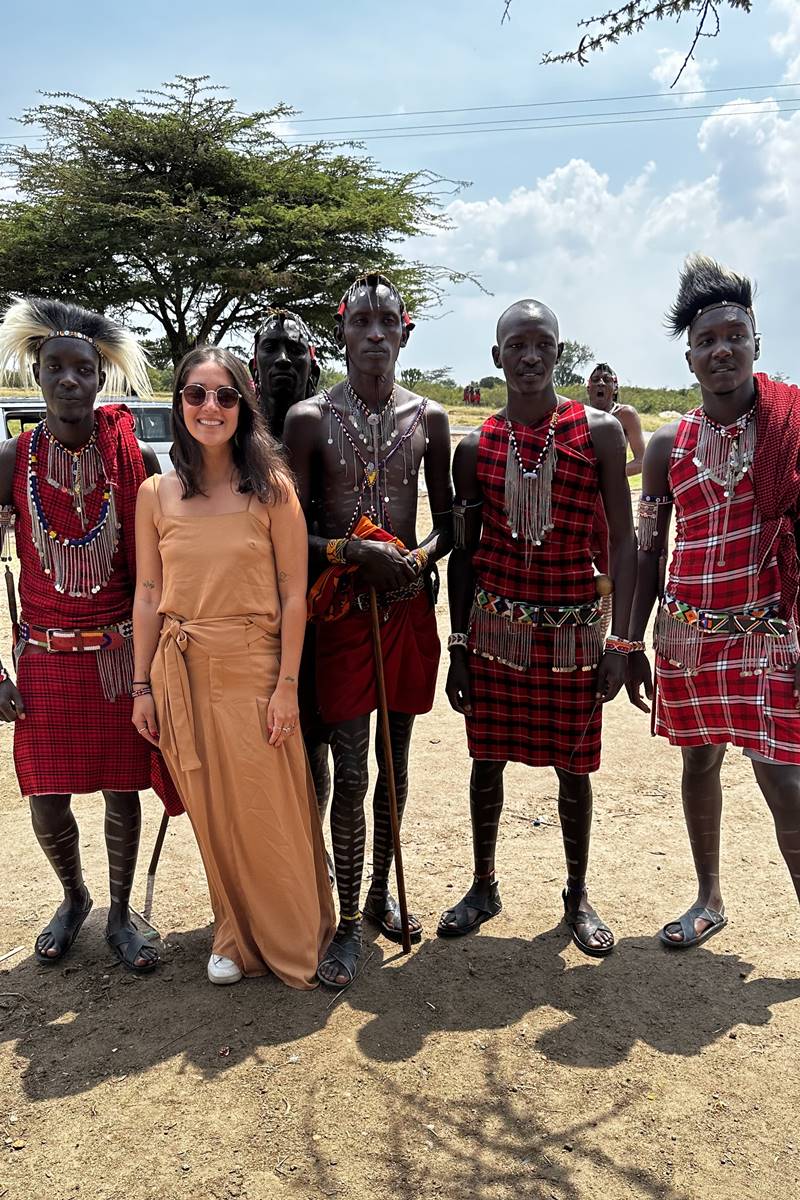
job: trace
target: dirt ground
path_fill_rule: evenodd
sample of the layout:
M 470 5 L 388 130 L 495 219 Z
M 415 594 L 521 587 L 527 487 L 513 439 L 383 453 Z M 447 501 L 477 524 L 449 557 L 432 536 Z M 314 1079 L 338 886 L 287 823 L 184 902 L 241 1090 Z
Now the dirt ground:
M 408 959 L 371 934 L 360 976 L 349 992 L 294 993 L 270 977 L 216 989 L 204 979 L 211 938 L 209 903 L 187 818 L 172 820 L 156 885 L 153 919 L 163 935 L 164 964 L 153 978 L 135 979 L 114 964 L 103 940 L 106 882 L 100 797 L 76 801 L 94 910 L 66 963 L 51 970 L 35 965 L 30 947 L 60 897 L 15 787 L 9 729 L 0 730 L 0 956 L 21 946 L 0 968 L 0 1199 L 8 1200 L 193 1200 L 436 1197 L 442 1200 L 588 1200 L 791 1197 L 800 1183 L 800 1137 L 791 1114 L 800 1110 L 800 915 L 749 765 L 733 751 L 727 756 L 724 876 L 730 926 L 705 947 L 682 956 L 662 951 L 652 934 L 693 899 L 693 877 L 680 809 L 678 752 L 649 738 L 647 719 L 621 698 L 607 710 L 603 769 L 596 777 L 591 894 L 620 940 L 609 960 L 587 960 L 571 945 L 559 917 L 563 865 L 552 772 L 509 767 L 499 855 L 504 912 L 477 935 L 458 943 L 433 937 L 438 912 L 463 894 L 471 870 L 464 729 L 440 690 L 436 708 L 416 725 L 404 842 L 410 898 L 425 924 L 425 938 Z M 143 905 L 146 865 L 161 815 L 159 802 L 148 792 L 135 905 Z

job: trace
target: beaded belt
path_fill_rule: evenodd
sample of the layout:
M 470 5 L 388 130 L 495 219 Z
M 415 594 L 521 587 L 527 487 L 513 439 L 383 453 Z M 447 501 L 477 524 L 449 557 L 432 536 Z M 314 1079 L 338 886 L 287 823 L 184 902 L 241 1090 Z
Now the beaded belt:
M 777 617 L 775 606 L 764 606 L 746 611 L 716 610 L 697 609 L 686 603 L 666 595 L 663 602 L 663 608 L 673 620 L 691 625 L 701 633 L 731 635 L 760 634 L 771 637 L 786 637 L 790 630 L 790 624 L 787 620 Z
M 384 610 L 397 603 L 414 598 L 425 588 L 426 584 L 425 576 L 421 574 L 418 578 L 403 588 L 377 594 L 377 601 L 379 609 Z M 369 611 L 371 605 L 370 592 L 356 594 L 352 600 L 353 607 L 361 611 Z
M 128 619 L 117 624 L 93 629 L 66 629 L 37 627 L 22 621 L 19 625 L 19 635 L 22 641 L 50 652 L 94 652 L 120 649 L 128 644 L 133 634 L 132 620 Z
M 559 628 L 567 626 L 590 626 L 599 622 L 603 615 L 598 601 L 591 601 L 581 605 L 545 605 L 513 600 L 491 593 L 484 589 L 477 587 L 474 601 L 475 607 L 512 622 L 547 628 Z

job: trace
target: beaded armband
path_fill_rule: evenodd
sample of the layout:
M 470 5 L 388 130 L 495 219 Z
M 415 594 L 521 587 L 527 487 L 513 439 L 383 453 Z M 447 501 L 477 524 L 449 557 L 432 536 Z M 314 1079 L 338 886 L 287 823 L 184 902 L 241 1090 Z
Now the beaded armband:
M 345 553 L 345 549 L 348 539 L 343 538 L 329 540 L 326 546 L 326 555 L 328 562 L 334 565 L 341 565 L 346 562 Z
M 455 549 L 464 549 L 466 544 L 466 516 L 468 511 L 474 510 L 482 507 L 482 501 L 461 501 L 455 500 L 453 506 L 453 541 Z
M 638 544 L 640 549 L 649 551 L 653 548 L 657 527 L 659 509 L 673 503 L 672 496 L 655 496 L 642 494 L 638 508 Z
M 468 645 L 468 635 L 463 632 L 454 632 L 449 635 L 447 641 L 447 649 L 449 651 L 456 647 L 461 647 L 466 649 Z
M 415 561 L 417 574 L 421 575 L 426 569 L 429 557 L 428 551 L 422 547 L 418 547 L 411 552 L 411 556 Z

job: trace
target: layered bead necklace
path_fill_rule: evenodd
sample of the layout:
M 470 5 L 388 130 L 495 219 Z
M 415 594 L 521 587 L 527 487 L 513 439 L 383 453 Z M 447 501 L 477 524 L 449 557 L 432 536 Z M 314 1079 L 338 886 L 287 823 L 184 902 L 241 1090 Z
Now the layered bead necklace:
M 422 398 L 406 430 L 401 434 L 396 425 L 395 388 L 381 411 L 370 411 L 347 382 L 345 386 L 348 419 L 354 432 L 348 428 L 348 423 L 335 406 L 327 389 L 323 394 L 329 416 L 328 445 L 337 444 L 340 465 L 344 470 L 345 479 L 349 481 L 348 449 L 352 467 L 352 492 L 359 497 L 345 537 L 352 533 L 360 515 L 368 515 L 380 526 L 391 531 L 387 474 L 388 464 L 399 451 L 403 454 L 403 485 L 409 485 L 409 478 L 417 475 L 418 463 L 412 437 L 421 423 L 423 427 L 426 447 L 429 442 L 426 421 L 427 400 Z M 352 404 L 351 394 L 360 402 L 358 408 Z M 385 415 L 390 407 L 392 416 L 387 419 Z M 370 447 L 362 453 L 361 447 Z
M 551 416 L 543 446 L 532 466 L 528 469 L 523 462 L 511 421 L 506 417 L 508 444 L 505 480 L 505 508 L 512 537 L 515 541 L 521 537 L 525 544 L 525 566 L 530 566 L 534 546 L 539 547 L 553 527 L 552 514 L 552 486 L 557 460 L 555 437 L 559 414 L 557 405 Z
M 709 477 L 723 489 L 723 495 L 726 501 L 718 561 L 719 566 L 725 566 L 725 548 L 729 523 L 730 510 L 736 488 L 752 466 L 755 456 L 756 438 L 755 404 L 731 426 L 727 427 L 714 421 L 701 409 L 700 424 L 693 460 L 697 468 L 708 472 Z
M 30 439 L 28 455 L 28 507 L 31 520 L 32 539 L 45 575 L 52 576 L 55 590 L 77 598 L 97 593 L 108 583 L 120 533 L 112 486 L 108 480 L 96 444 L 96 428 L 88 444 L 74 453 L 55 441 L 43 421 L 35 429 Z M 58 532 L 51 524 L 44 510 L 38 479 L 40 446 L 44 436 L 48 442 L 47 482 L 72 496 L 73 507 L 80 517 L 84 534 L 80 537 L 70 537 Z M 102 486 L 102 500 L 97 522 L 87 531 L 84 496 Z

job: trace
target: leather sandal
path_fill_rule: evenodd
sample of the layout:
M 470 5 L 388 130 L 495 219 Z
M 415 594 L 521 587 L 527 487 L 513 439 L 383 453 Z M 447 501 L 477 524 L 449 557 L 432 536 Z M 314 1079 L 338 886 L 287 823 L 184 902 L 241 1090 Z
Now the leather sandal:
M 587 956 L 599 958 L 605 957 L 611 953 L 615 945 L 613 932 L 609 928 L 596 913 L 588 913 L 579 909 L 575 912 L 570 912 L 568 908 L 569 896 L 569 889 L 565 888 L 562 893 L 565 911 L 564 920 L 570 930 L 573 943 Z M 608 945 L 594 945 L 588 940 L 599 932 L 606 932 L 613 939 Z M 585 888 L 581 888 L 581 896 L 585 895 Z M 579 936 L 579 928 L 584 936 Z
M 443 937 L 459 937 L 464 936 L 477 929 L 484 923 L 500 913 L 503 907 L 500 898 L 498 882 L 496 880 L 491 883 L 488 896 L 475 894 L 474 885 L 454 907 L 443 912 L 437 927 L 437 935 Z M 477 916 L 470 920 L 469 909 L 477 911 Z
M 726 926 L 728 922 L 723 909 L 718 911 L 705 906 L 695 905 L 686 911 L 678 920 L 664 924 L 658 935 L 662 943 L 670 949 L 682 950 L 698 946 L 712 937 Z M 708 928 L 697 934 L 694 922 L 699 919 L 711 922 Z M 675 940 L 669 937 L 666 931 L 675 926 L 682 934 L 682 940 Z

